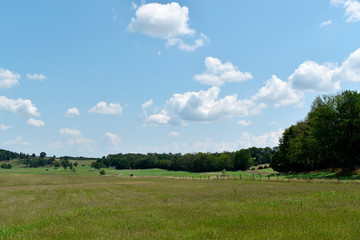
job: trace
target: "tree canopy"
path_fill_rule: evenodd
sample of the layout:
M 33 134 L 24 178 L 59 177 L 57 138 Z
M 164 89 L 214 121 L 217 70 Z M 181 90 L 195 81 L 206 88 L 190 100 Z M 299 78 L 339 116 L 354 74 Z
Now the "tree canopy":
M 305 171 L 329 168 L 341 168 L 344 170 L 353 170 L 360 166 L 360 94 L 355 91 L 345 91 L 341 93 L 333 96 L 327 96 L 317 97 L 312 104 L 311 109 L 304 121 L 301 121 L 291 126 L 285 130 L 279 144 L 279 150 L 273 155 L 271 166 L 277 171 L 283 172 L 296 171 Z

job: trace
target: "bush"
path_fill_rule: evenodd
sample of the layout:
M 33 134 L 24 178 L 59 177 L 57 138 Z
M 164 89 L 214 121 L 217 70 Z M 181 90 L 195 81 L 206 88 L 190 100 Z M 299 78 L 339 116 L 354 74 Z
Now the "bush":
M 11 164 L 3 163 L 2 165 L 1 163 L 1 168 L 6 169 L 11 169 L 12 167 L 12 165 Z
M 255 170 L 255 168 L 253 167 L 249 170 Z
M 101 170 L 100 173 L 100 175 L 105 175 L 106 174 L 105 170 Z
M 263 169 L 264 167 L 263 166 L 259 166 L 258 169 L 259 170 Z

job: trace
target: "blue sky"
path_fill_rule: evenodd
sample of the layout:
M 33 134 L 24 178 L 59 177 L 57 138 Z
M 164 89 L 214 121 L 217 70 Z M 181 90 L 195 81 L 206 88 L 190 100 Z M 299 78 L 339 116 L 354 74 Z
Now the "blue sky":
M 333 94 L 346 89 L 358 90 L 360 78 L 360 2 L 356 0 L 311 0 L 297 1 L 279 0 L 225 1 L 205 0 L 172 2 L 168 1 L 22 1 L 15 0 L 1 2 L 0 15 L 0 148 L 29 153 L 45 151 L 48 155 L 99 156 L 121 152 L 211 152 L 232 151 L 253 146 L 275 146 L 283 130 L 305 117 L 315 96 L 325 94 Z

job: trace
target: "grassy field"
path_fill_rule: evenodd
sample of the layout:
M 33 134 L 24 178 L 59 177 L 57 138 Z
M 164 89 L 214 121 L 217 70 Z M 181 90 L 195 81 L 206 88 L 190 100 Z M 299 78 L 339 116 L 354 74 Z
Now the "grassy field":
M 268 182 L 229 180 L 223 181 L 217 180 L 203 181 L 188 179 L 142 178 L 130 178 L 118 176 L 36 175 L 7 174 L 0 176 L 0 208 L 2 209 L 0 217 L 0 239 L 360 239 L 360 185 L 356 184 L 285 182 Z

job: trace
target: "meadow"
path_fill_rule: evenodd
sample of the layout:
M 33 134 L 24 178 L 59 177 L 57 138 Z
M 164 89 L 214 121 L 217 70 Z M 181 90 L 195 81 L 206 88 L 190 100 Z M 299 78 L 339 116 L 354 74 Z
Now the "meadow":
M 97 172 L 92 173 L 86 166 L 83 171 L 79 169 L 75 172 L 56 169 L 67 174 L 21 174 L 17 173 L 7 174 L 0 174 L 0 208 L 2 209 L 0 217 L 0 239 L 360 239 L 360 224 L 360 185 L 351 183 L 316 182 L 258 181 L 233 179 L 219 180 L 179 179 L 152 177 L 128 177 L 118 174 L 102 176 Z M 51 170 L 35 169 L 39 171 L 51 173 Z M 14 168 L 9 171 L 20 171 Z

